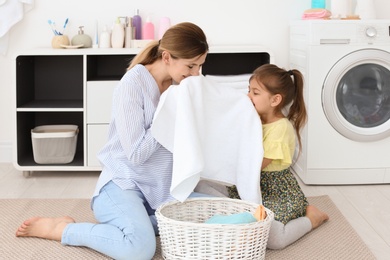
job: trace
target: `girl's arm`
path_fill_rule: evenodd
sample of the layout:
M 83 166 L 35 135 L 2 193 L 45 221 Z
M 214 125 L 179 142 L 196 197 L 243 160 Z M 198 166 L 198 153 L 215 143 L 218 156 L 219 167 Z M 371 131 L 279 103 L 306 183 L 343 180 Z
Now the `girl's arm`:
M 272 159 L 269 159 L 264 157 L 262 163 L 261 170 L 262 170 L 268 166 L 272 161 Z

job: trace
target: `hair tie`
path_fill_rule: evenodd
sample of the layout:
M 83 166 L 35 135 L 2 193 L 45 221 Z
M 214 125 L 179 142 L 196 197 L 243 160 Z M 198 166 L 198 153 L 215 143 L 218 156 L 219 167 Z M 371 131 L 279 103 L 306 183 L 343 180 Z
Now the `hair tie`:
M 294 75 L 293 74 L 293 71 L 292 70 L 288 70 L 290 71 L 287 71 L 290 76 Z

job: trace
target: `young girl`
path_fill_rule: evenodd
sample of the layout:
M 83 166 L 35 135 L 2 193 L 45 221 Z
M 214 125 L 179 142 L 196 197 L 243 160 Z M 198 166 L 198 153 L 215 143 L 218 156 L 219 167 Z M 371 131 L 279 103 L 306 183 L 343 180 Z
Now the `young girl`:
M 271 226 L 267 247 L 271 249 L 281 249 L 294 242 L 301 237 L 324 222 L 329 218 L 327 214 L 308 204 L 307 199 L 290 169 L 295 149 L 295 140 L 298 140 L 299 148 L 301 148 L 301 142 L 300 131 L 306 121 L 307 117 L 303 95 L 303 75 L 297 70 L 291 70 L 287 71 L 272 64 L 266 64 L 256 69 L 251 77 L 248 96 L 251 100 L 261 119 L 263 127 L 263 138 L 264 156 L 262 165 L 260 186 L 264 206 L 275 212 L 275 219 Z M 236 187 L 228 187 L 229 197 L 234 198 L 239 198 Z M 287 115 L 283 114 L 283 109 L 290 105 Z

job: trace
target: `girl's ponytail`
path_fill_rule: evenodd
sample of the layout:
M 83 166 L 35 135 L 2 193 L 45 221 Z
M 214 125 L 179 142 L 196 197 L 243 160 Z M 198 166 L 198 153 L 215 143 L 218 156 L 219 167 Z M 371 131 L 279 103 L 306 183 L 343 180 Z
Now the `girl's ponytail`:
M 293 123 L 294 129 L 296 130 L 300 151 L 302 147 L 300 132 L 306 122 L 307 118 L 307 113 L 305 105 L 303 93 L 303 89 L 304 83 L 302 74 L 297 70 L 293 69 L 295 70 L 291 70 L 293 78 L 293 82 L 295 87 L 295 94 L 292 101 L 287 118 Z

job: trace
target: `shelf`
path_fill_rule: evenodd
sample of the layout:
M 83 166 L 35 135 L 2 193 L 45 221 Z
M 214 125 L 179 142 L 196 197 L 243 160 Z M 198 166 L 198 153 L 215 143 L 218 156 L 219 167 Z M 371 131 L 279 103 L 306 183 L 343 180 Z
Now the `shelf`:
M 20 166 L 40 165 L 34 162 L 33 158 L 33 154 L 31 134 L 31 130 L 38 126 L 45 125 L 60 125 L 66 124 L 77 125 L 79 129 L 76 152 L 75 161 L 69 164 L 61 164 L 64 166 L 74 165 L 83 166 L 84 156 L 84 129 L 83 112 L 49 112 L 18 112 L 16 115 L 16 121 L 17 127 L 16 131 L 17 137 L 17 164 Z
M 19 112 L 28 112 L 49 111 L 61 111 L 78 112 L 76 111 L 82 112 L 83 110 L 83 100 L 34 100 L 18 107 L 17 110 Z
M 80 152 L 76 152 L 75 156 L 72 162 L 65 164 L 38 164 L 34 161 L 33 154 L 31 153 L 27 153 L 18 156 L 18 165 L 22 167 L 28 166 L 29 167 L 56 167 L 60 166 L 63 167 L 80 166 L 84 166 L 83 154 Z
M 50 108 L 53 100 L 59 101 L 58 105 L 52 106 L 55 108 L 81 108 L 83 107 L 79 100 L 83 100 L 83 56 L 18 56 L 16 66 L 17 75 L 16 82 L 17 108 L 39 108 L 40 103 L 43 108 Z M 64 104 L 69 103 L 69 105 Z
M 134 55 L 139 52 L 140 48 L 90 48 L 68 49 L 64 49 L 44 48 L 36 48 L 32 50 L 25 50 L 19 53 L 19 55 L 30 56 L 63 56 L 86 55 L 106 55 L 104 56 L 111 55 Z
M 120 80 L 126 72 L 129 65 L 132 59 L 136 55 L 127 54 L 129 55 L 87 55 L 87 81 L 103 81 L 116 80 Z

